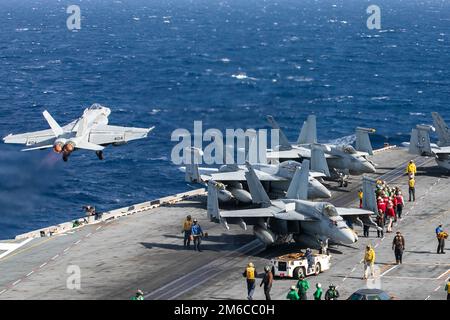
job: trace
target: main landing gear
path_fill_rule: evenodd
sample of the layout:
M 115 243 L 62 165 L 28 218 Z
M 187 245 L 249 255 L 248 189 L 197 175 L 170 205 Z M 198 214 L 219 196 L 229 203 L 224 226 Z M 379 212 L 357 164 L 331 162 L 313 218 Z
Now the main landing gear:
M 96 151 L 96 154 L 99 160 L 104 160 L 103 151 Z

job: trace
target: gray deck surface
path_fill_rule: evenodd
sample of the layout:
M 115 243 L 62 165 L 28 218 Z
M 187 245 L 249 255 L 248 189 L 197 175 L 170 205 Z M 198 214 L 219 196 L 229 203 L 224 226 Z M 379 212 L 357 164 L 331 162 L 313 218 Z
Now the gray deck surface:
M 254 262 L 260 273 L 271 257 L 300 250 L 294 245 L 265 249 L 254 237 L 251 230 L 245 231 L 234 225 L 229 232 L 206 218 L 205 198 L 198 198 L 124 217 L 114 221 L 87 226 L 63 235 L 34 239 L 0 260 L 0 299 L 129 299 L 138 287 L 144 291 L 147 299 L 246 299 L 245 279 L 241 275 L 248 261 Z M 450 251 L 444 255 L 435 254 L 437 243 L 434 230 L 439 223 L 449 227 L 450 189 L 448 174 L 439 170 L 432 159 L 418 157 L 417 161 L 419 170 L 416 181 L 417 199 L 415 203 L 407 203 L 404 212 L 404 218 L 397 223 L 394 230 L 400 229 L 406 238 L 406 248 L 403 265 L 395 266 L 391 246 L 393 234 L 387 234 L 385 239 L 376 239 L 376 230 L 372 229 L 369 238 L 360 237 L 355 245 L 346 247 L 340 246 L 332 248 L 332 268 L 317 277 L 308 277 L 311 284 L 310 298 L 316 283 L 320 282 L 325 289 L 331 283 L 337 285 L 343 299 L 355 291 L 366 286 L 366 282 L 361 279 L 363 271 L 361 261 L 366 243 L 376 246 L 376 262 L 380 275 L 377 279 L 383 290 L 400 299 L 446 299 L 443 287 L 450 273 Z M 397 149 L 378 153 L 372 158 L 378 165 L 378 173 L 372 176 L 381 176 L 391 184 L 401 186 L 407 199 L 407 179 L 404 173 L 406 162 L 412 157 L 404 151 Z M 182 249 L 181 223 L 188 213 L 197 219 L 210 236 L 204 240 L 202 253 Z M 329 183 L 333 194 L 332 203 L 341 206 L 356 206 L 360 177 L 353 177 L 348 189 L 338 190 L 335 183 Z M 272 291 L 272 299 L 284 299 L 289 289 L 297 281 L 276 279 Z M 71 265 L 79 266 L 81 273 L 81 290 L 67 289 L 68 269 Z M 264 299 L 263 290 L 258 287 L 253 298 Z M 360 228 L 355 227 L 359 235 L 363 232 Z

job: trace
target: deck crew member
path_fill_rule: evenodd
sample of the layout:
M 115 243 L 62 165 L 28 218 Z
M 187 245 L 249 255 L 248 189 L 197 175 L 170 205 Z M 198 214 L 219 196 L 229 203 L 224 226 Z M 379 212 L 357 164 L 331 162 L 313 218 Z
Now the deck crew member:
M 301 301 L 302 300 L 308 300 L 307 295 L 307 291 L 310 287 L 309 282 L 306 280 L 304 275 L 302 274 L 304 273 L 300 273 L 299 278 L 299 280 L 297 284 L 298 292 Z
M 448 233 L 444 231 L 441 223 L 441 225 L 438 226 L 435 231 L 438 242 L 437 253 L 440 254 L 444 254 L 445 243 L 445 239 L 449 238 L 448 237 Z
M 371 246 L 369 245 L 367 245 L 364 257 L 364 275 L 363 279 L 366 280 L 368 277 L 368 272 L 369 270 L 373 278 L 374 275 L 374 268 L 375 256 L 375 252 Z
M 204 235 L 203 231 L 201 227 L 198 223 L 197 219 L 194 219 L 193 222 L 191 229 L 191 233 L 194 243 L 194 250 L 201 252 L 202 250 L 200 249 L 201 239 Z
M 291 287 L 289 293 L 288 293 L 286 298 L 289 300 L 298 300 L 300 299 L 296 289 L 296 286 L 294 285 L 292 286 Z
M 246 277 L 248 295 L 247 298 L 249 300 L 253 300 L 253 295 L 255 288 L 255 281 L 257 274 L 256 268 L 252 262 L 249 262 L 243 274 L 244 277 Z
M 447 281 L 447 283 L 445 287 L 445 291 L 447 292 L 447 300 L 450 300 L 450 277 Z
M 144 296 L 143 291 L 139 290 L 137 290 L 136 295 L 131 298 L 131 300 L 144 300 Z
M 363 204 L 363 192 L 361 188 L 358 192 L 359 202 L 359 208 L 362 208 Z
M 318 283 L 316 285 L 316 290 L 313 295 L 314 296 L 314 300 L 321 300 L 323 291 L 322 290 L 321 285 L 322 284 Z
M 379 229 L 377 229 L 377 237 L 379 237 L 383 238 L 384 236 L 384 232 L 385 218 L 384 213 L 380 208 L 377 216 L 376 219 L 377 227 L 378 225 Z
M 415 179 L 412 175 L 409 180 L 409 202 L 411 202 L 411 199 L 414 203 L 415 199 Z
M 191 234 L 192 223 L 192 219 L 190 215 L 188 215 L 184 221 L 183 224 L 183 228 L 182 233 L 184 233 L 184 248 L 190 248 Z
M 272 274 L 270 266 L 267 266 L 264 268 L 265 272 L 264 276 L 260 284 L 260 288 L 263 284 L 264 286 L 264 292 L 266 299 L 267 300 L 271 300 L 270 292 L 272 287 L 273 279 L 273 274 Z
M 393 240 L 392 246 L 392 250 L 394 250 L 396 262 L 396 264 L 401 264 L 402 262 L 402 256 L 405 249 L 405 240 L 403 236 L 400 232 L 401 231 L 397 231 L 396 234 L 396 235 Z
M 338 291 L 337 291 L 335 286 L 332 284 L 331 284 L 325 295 L 325 300 L 337 300 L 339 297 L 340 296 Z
M 407 166 L 406 171 L 406 172 L 410 177 L 414 177 L 416 175 L 417 169 L 415 164 L 413 160 L 410 160 Z

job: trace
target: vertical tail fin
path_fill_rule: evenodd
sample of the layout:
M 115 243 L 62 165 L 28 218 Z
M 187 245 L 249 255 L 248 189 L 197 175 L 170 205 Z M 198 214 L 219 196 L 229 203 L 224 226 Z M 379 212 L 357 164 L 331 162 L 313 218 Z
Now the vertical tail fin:
M 260 204 L 261 206 L 266 207 L 270 206 L 271 202 L 269 197 L 251 165 L 247 161 L 246 165 L 248 170 L 245 175 L 247 182 L 252 198 L 252 202 L 256 204 Z
M 316 120 L 316 116 L 314 115 L 309 115 L 307 119 L 303 124 L 301 131 L 297 140 L 297 144 L 312 144 L 317 143 L 317 133 Z
M 430 139 L 429 131 L 432 130 L 430 126 L 418 125 L 412 129 L 410 142 L 409 147 L 409 153 L 413 154 L 422 155 L 431 155 L 432 153 Z
M 376 199 L 375 193 L 376 187 L 376 180 L 375 180 L 364 175 L 362 179 L 363 179 L 362 187 L 363 195 L 363 208 L 375 212 L 373 213 L 378 213 L 378 209 Z
M 64 133 L 63 129 L 59 126 L 59 125 L 49 113 L 46 109 L 43 113 L 44 118 L 45 118 L 53 132 L 56 138 L 57 137 L 58 137 Z
M 219 219 L 219 209 L 218 194 L 218 190 L 216 186 L 216 184 L 213 180 L 209 180 L 211 181 L 208 181 L 207 206 L 207 213 L 208 217 L 212 220 L 215 219 Z
M 374 129 L 368 128 L 357 127 L 356 130 L 356 149 L 357 151 L 366 152 L 371 155 L 373 155 L 373 151 L 369 135 L 369 133 L 374 133 L 375 131 Z
M 330 177 L 330 173 L 328 165 L 326 160 L 324 151 L 321 147 L 316 145 L 312 145 L 311 152 L 311 170 L 313 171 L 320 172 L 324 174 L 328 177 Z
M 187 182 L 197 183 L 202 182 L 201 176 L 199 172 L 199 166 L 198 168 L 199 159 L 200 161 L 202 155 L 202 151 L 201 150 L 197 148 L 192 147 L 190 148 L 186 148 L 185 150 L 188 155 L 189 155 L 190 159 L 189 160 L 191 161 L 187 161 L 186 165 L 185 180 Z
M 450 130 L 449 128 L 441 116 L 436 112 L 432 112 L 433 122 L 439 140 L 438 145 L 441 146 L 450 146 Z
M 292 145 L 289 142 L 286 136 L 279 126 L 278 124 L 273 117 L 274 116 L 268 115 L 267 117 L 267 121 L 268 121 L 272 128 L 279 131 L 279 141 L 280 145 L 279 146 L 279 150 L 288 150 L 292 149 Z
M 296 171 L 292 179 L 286 194 L 286 198 L 289 199 L 307 200 L 308 191 L 309 175 L 309 171 L 310 161 L 305 159 L 302 163 L 301 169 L 297 167 Z

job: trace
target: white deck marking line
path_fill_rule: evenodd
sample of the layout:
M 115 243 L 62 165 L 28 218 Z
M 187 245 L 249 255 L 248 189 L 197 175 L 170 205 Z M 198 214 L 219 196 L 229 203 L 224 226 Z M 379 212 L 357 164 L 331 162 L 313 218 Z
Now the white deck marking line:
M 8 255 L 14 251 L 18 249 L 34 239 L 35 238 L 29 238 L 19 243 L 6 243 L 8 244 L 2 243 L 0 245 L 4 247 L 5 247 L 6 252 L 0 254 L 0 259 Z
M 382 277 L 386 275 L 386 274 L 399 266 L 400 265 L 396 265 L 392 267 L 387 270 L 380 275 L 380 277 Z
M 26 276 L 27 277 L 31 276 L 34 272 L 35 271 L 33 271 L 29 272 Z
M 438 291 L 440 288 L 440 286 L 438 286 L 438 287 L 434 289 L 434 292 Z
M 353 272 L 356 270 L 356 267 L 355 267 L 350 271 Z
M 438 280 L 435 278 L 426 278 L 414 277 L 398 276 L 384 276 L 387 278 L 403 279 L 416 280 L 428 280 L 426 281 L 433 280 Z
M 379 246 L 379 243 L 378 243 L 373 247 L 376 248 Z
M 79 244 L 82 240 L 81 239 L 77 241 L 76 240 L 75 245 Z
M 23 280 L 21 279 L 20 279 L 16 281 L 11 285 L 14 286 L 21 282 Z
M 0 295 L 6 292 L 8 290 L 6 289 L 5 289 L 1 291 L 0 294 Z
M 92 235 L 92 233 L 88 233 L 85 237 L 88 237 Z
M 450 271 L 450 269 L 447 270 L 439 276 L 436 278 L 439 279 L 445 275 Z
M 63 252 L 66 252 L 71 248 L 69 247 L 65 249 L 64 248 Z
M 40 268 L 45 267 L 43 266 L 47 265 L 47 262 L 44 263 L 38 267 Z
M 95 229 L 98 230 L 102 228 L 102 226 L 100 226 Z
M 426 296 L 428 297 L 424 300 L 428 300 L 430 297 L 431 296 Z
M 55 256 L 50 259 L 53 260 L 54 260 L 59 257 L 59 254 L 55 255 Z
M 345 282 L 346 279 L 347 281 L 347 277 L 346 277 L 341 281 L 344 282 Z

